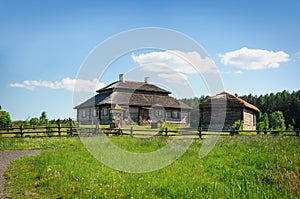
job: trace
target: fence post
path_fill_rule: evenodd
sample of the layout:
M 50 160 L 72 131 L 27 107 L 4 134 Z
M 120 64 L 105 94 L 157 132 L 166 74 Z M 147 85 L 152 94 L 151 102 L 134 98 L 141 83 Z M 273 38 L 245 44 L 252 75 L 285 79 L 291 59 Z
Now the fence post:
M 60 137 L 61 135 L 61 125 L 59 121 L 58 123 L 58 133 Z
M 133 134 L 133 126 L 131 126 L 130 129 L 130 135 L 132 138 Z
M 264 132 L 264 134 L 267 135 L 267 129 L 265 127 Z
M 98 121 L 95 127 L 94 135 L 95 134 L 96 136 L 99 132 L 99 121 Z
M 20 134 L 22 138 L 23 136 L 24 132 L 23 134 L 24 126 L 25 125 L 21 124 L 20 129 Z
M 200 128 L 202 127 L 198 128 L 198 130 L 199 134 L 198 132 L 199 139 L 202 139 L 202 128 Z
M 166 126 L 165 131 L 165 136 L 168 136 L 168 128 Z
M 230 133 L 231 136 L 234 136 L 235 132 L 235 130 L 231 130 Z
M 72 122 L 72 120 L 73 119 L 69 118 L 70 128 L 70 135 L 73 136 Z

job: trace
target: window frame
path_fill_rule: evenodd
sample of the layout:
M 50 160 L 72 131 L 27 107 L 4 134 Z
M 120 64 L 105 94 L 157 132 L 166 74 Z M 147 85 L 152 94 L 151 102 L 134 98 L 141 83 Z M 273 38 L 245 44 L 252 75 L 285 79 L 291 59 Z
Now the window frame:
M 98 115 L 98 110 L 97 109 L 93 109 L 92 117 L 93 115 L 93 117 L 97 117 Z
M 83 110 L 81 113 L 81 117 L 84 118 L 86 118 L 87 117 L 86 110 Z
M 108 116 L 108 108 L 107 107 L 103 107 L 102 110 L 102 116 Z
M 159 110 L 155 110 L 155 116 L 159 117 L 163 117 L 163 111 L 158 109 Z
M 171 118 L 176 119 L 180 118 L 179 117 L 179 111 L 172 111 L 171 114 Z

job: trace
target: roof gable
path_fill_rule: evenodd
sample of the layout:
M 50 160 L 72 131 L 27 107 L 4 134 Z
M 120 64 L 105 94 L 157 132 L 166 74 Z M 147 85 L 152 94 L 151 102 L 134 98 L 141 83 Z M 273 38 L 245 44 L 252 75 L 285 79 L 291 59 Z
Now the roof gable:
M 226 101 L 227 108 L 228 107 L 243 107 L 248 108 L 257 112 L 260 112 L 260 110 L 255 106 L 237 97 L 226 92 L 221 92 L 223 93 L 217 94 L 217 95 L 207 99 L 202 103 L 201 102 L 200 107 L 206 107 L 211 106 L 212 101 L 214 105 L 224 105 L 225 101 Z
M 87 100 L 81 104 L 75 107 L 75 109 L 92 107 L 110 104 L 114 104 L 136 106 L 150 107 L 155 106 L 161 106 L 165 108 L 170 108 L 191 109 L 191 107 L 176 99 L 168 95 L 172 92 L 170 92 L 160 88 L 152 84 L 140 82 L 135 82 L 129 81 L 123 82 L 119 81 L 111 84 L 97 91 L 98 93 L 97 95 Z
M 100 103 L 106 99 L 106 98 L 110 96 L 111 92 L 103 92 L 105 93 L 98 94 L 90 98 L 84 102 L 73 108 L 76 109 L 81 108 L 96 107 L 94 106 Z
M 123 82 L 121 81 L 116 81 L 103 88 L 96 91 L 96 92 L 100 93 L 108 91 L 113 91 L 111 90 L 118 91 L 128 91 L 133 92 L 131 91 L 138 92 L 142 92 L 140 93 L 146 92 L 146 93 L 148 92 L 160 94 L 164 94 L 167 95 L 172 93 L 170 92 L 152 84 L 142 82 L 128 81 Z

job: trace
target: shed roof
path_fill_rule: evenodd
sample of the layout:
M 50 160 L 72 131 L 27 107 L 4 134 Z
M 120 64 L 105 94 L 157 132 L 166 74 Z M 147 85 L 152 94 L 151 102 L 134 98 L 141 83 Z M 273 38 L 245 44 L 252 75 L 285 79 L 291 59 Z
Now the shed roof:
M 227 107 L 243 107 L 248 108 L 257 112 L 260 112 L 260 110 L 255 106 L 247 102 L 246 101 L 235 96 L 226 92 L 221 92 L 223 93 L 217 94 L 217 95 L 207 99 L 202 103 L 200 104 L 200 108 L 203 107 L 210 107 L 213 100 L 213 104 L 216 105 L 224 105 L 226 99 L 226 103 Z

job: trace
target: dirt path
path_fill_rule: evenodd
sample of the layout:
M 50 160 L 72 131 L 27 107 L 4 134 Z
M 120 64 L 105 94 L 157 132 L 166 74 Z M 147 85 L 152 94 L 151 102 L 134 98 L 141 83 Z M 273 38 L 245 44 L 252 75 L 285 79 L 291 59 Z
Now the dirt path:
M 0 151 L 0 199 L 4 199 L 4 185 L 6 181 L 4 174 L 10 163 L 15 160 L 24 156 L 30 156 L 39 154 L 42 151 L 38 150 L 7 150 L 3 151 Z

